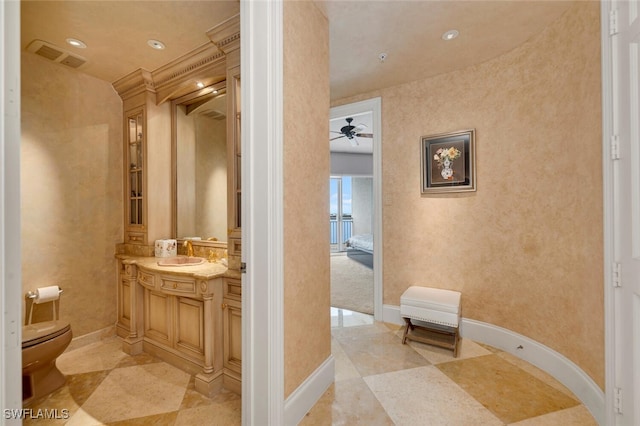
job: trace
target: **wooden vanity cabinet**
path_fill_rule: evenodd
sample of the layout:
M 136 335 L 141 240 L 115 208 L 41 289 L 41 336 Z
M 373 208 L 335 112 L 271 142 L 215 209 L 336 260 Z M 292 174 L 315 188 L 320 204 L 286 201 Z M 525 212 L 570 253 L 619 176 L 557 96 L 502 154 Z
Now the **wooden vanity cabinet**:
M 223 265 L 204 263 L 205 271 L 189 273 L 183 270 L 169 270 L 157 265 L 155 258 L 118 255 L 117 259 L 118 265 L 118 320 L 116 325 L 117 335 L 123 339 L 123 351 L 132 355 L 144 352 L 155 356 L 195 376 L 195 387 L 197 391 L 210 396 L 222 388 L 241 393 L 242 353 L 242 311 L 241 304 L 242 290 L 240 273 L 228 271 Z
M 145 339 L 149 342 L 177 352 L 201 366 L 205 367 L 205 326 L 204 322 L 205 316 L 204 300 L 197 290 L 195 278 L 182 278 L 170 277 L 139 271 L 138 276 L 138 281 L 144 288 L 143 318 Z
M 159 270 L 155 267 L 137 265 L 135 260 L 118 260 L 123 266 L 121 274 L 121 282 L 118 300 L 118 335 L 123 338 L 123 351 L 133 354 L 143 352 L 154 355 L 195 376 L 195 387 L 197 391 L 209 396 L 226 386 L 227 380 L 225 376 L 231 373 L 224 366 L 223 299 L 223 283 L 225 279 L 221 276 L 176 274 Z M 229 389 L 240 392 L 239 373 L 232 375 Z

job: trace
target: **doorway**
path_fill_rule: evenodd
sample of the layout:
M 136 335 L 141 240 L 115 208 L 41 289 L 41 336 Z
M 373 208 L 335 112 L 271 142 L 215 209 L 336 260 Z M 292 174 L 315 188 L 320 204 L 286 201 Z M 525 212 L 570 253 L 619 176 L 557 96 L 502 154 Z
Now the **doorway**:
M 374 315 L 374 289 L 372 231 L 373 225 L 372 178 L 368 176 L 331 176 L 330 181 L 330 233 L 331 299 L 331 307 L 370 315 Z
M 381 116 L 381 98 L 374 98 L 363 101 L 331 108 L 330 113 L 330 130 L 329 139 L 334 138 L 348 147 L 341 150 L 332 149 L 331 175 L 336 178 L 340 177 L 341 191 L 340 195 L 342 206 L 340 221 L 343 227 L 340 231 L 344 235 L 345 230 L 354 234 L 353 221 L 349 230 L 345 228 L 345 211 L 344 194 L 345 194 L 345 182 L 353 192 L 354 178 L 369 177 L 371 184 L 371 219 L 370 223 L 371 247 L 370 254 L 373 277 L 373 317 L 379 321 L 383 321 L 382 286 L 382 261 L 383 257 L 382 244 L 383 240 L 382 231 L 382 178 L 381 173 L 382 167 L 381 157 L 382 153 Z M 346 137 L 336 137 L 343 133 L 344 126 L 354 126 L 356 141 Z M 347 248 L 336 241 L 336 249 L 340 247 Z M 338 224 L 338 211 L 336 207 L 336 227 Z M 365 134 L 370 136 L 358 137 L 358 133 Z M 349 239 L 343 239 L 342 244 L 346 243 Z M 354 211 L 350 210 L 352 216 Z

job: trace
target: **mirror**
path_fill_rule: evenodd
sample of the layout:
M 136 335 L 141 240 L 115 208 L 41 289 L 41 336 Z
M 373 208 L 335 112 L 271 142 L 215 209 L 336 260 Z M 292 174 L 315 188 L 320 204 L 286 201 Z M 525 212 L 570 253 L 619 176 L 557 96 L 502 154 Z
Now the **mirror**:
M 226 122 L 227 98 L 224 88 L 217 84 L 172 101 L 173 112 L 174 186 L 174 236 L 179 239 L 188 238 L 227 242 L 227 126 Z

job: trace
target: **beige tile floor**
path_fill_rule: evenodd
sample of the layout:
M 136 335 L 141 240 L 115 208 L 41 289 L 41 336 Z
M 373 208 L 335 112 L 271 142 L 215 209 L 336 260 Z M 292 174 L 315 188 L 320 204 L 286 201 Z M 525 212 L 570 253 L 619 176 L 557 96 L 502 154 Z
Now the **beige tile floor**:
M 450 351 L 414 342 L 402 346 L 400 326 L 374 322 L 371 316 L 332 308 L 332 351 L 336 365 L 335 381 L 301 422 L 302 426 L 323 425 L 508 425 L 530 426 L 551 425 L 597 425 L 588 411 L 566 388 L 542 371 L 506 353 L 463 339 L 458 358 L 453 358 Z M 93 425 L 240 425 L 241 411 L 241 397 L 226 390 L 210 399 L 195 392 L 193 378 L 188 374 L 146 354 L 130 356 L 122 352 L 118 338 L 111 338 L 64 353 L 58 360 L 58 366 L 68 379 L 64 387 L 30 405 L 30 409 L 69 410 L 69 419 L 49 420 L 46 424 Z M 24 424 L 45 424 L 40 420 L 26 418 Z

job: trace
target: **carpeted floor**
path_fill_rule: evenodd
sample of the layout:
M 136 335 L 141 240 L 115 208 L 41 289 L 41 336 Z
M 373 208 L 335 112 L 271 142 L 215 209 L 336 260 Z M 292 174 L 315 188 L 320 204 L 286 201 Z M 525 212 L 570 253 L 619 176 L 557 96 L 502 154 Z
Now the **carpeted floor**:
M 344 253 L 331 255 L 331 306 L 368 314 L 373 314 L 373 270 L 349 258 Z

